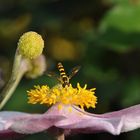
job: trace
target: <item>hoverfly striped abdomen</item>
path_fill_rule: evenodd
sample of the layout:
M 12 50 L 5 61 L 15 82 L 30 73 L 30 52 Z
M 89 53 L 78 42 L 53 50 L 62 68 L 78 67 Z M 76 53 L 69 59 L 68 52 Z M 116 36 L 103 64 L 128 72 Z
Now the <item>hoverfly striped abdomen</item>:
M 67 86 L 65 85 L 69 86 L 70 82 L 69 84 L 69 77 L 68 77 L 62 64 L 63 63 L 58 63 L 58 69 L 60 73 L 60 79 L 63 87 Z
M 75 67 L 72 69 L 70 74 L 68 75 L 67 75 L 63 66 L 62 63 L 59 62 L 57 66 L 58 69 L 60 73 L 59 77 L 57 74 L 56 74 L 52 72 L 49 72 L 47 75 L 51 77 L 55 77 L 62 85 L 64 87 L 71 85 L 70 84 L 70 82 L 69 82 L 72 77 L 79 71 L 80 67 L 80 66 Z

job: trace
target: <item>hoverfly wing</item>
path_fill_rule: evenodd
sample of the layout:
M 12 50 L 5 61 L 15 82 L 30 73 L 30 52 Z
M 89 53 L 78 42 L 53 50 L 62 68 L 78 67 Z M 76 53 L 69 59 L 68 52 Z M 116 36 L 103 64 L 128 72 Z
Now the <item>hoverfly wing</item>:
M 55 73 L 53 72 L 52 72 L 46 72 L 46 75 L 50 77 L 54 77 L 55 78 L 59 76 Z
M 58 76 L 56 73 L 52 72 L 47 72 L 46 75 L 50 77 L 52 77 L 58 80 L 59 82 L 60 80 L 59 74 Z
M 81 66 L 78 66 L 74 67 L 71 71 L 69 75 L 69 79 L 70 79 L 80 70 Z

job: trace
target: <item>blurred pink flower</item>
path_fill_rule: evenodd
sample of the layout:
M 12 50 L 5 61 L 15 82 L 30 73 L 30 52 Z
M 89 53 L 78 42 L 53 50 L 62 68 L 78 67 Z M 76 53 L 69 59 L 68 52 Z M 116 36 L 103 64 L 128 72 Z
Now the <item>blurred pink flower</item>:
M 11 135 L 16 134 L 31 134 L 47 130 L 48 129 L 60 129 L 64 130 L 65 135 L 81 133 L 91 133 L 106 132 L 110 133 L 114 135 L 118 135 L 123 132 L 127 132 L 136 129 L 140 127 L 140 105 L 136 105 L 122 110 L 103 114 L 100 114 L 100 115 L 88 113 L 77 107 L 68 105 L 63 105 L 62 109 L 58 109 L 59 104 L 54 104 L 46 113 L 42 114 L 31 114 L 19 112 L 8 111 L 4 111 L 0 112 L 0 138 Z

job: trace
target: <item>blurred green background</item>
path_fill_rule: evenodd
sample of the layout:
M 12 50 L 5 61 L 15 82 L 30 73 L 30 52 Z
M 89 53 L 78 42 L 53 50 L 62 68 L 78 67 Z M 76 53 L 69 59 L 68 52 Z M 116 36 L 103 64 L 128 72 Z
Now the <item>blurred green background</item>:
M 140 103 L 140 62 L 139 64 L 140 56 L 140 0 L 71 0 L 0 0 L 0 78 L 0 85 L 1 91 L 8 79 L 12 68 L 12 64 L 19 37 L 26 31 L 35 31 L 42 35 L 45 42 L 44 56 L 46 56 L 47 64 L 47 70 L 57 72 L 56 65 L 60 60 L 64 65 L 68 73 L 75 65 L 81 65 L 82 67 L 78 74 L 70 81 L 74 86 L 79 81 L 83 86 L 86 82 L 89 88 L 96 87 L 96 95 L 98 98 L 98 103 L 96 109 L 87 111 L 97 113 L 102 113 L 121 109 Z M 50 86 L 56 85 L 57 81 L 44 75 L 34 80 L 25 78 L 23 78 L 11 99 L 6 105 L 3 110 L 12 110 L 29 112 L 34 113 L 42 113 L 46 111 L 48 107 L 41 105 L 33 105 L 27 104 L 27 96 L 26 91 L 30 89 L 35 85 L 47 84 Z M 119 136 L 113 136 L 107 133 L 86 135 L 80 134 L 74 136 L 70 136 L 65 139 L 69 140 L 75 140 L 94 139 L 98 140 L 103 139 L 114 140 L 119 139 L 132 140 L 139 140 L 140 129 L 135 131 L 124 133 Z M 45 133 L 42 133 L 22 138 L 22 140 L 27 140 L 52 139 L 49 135 Z

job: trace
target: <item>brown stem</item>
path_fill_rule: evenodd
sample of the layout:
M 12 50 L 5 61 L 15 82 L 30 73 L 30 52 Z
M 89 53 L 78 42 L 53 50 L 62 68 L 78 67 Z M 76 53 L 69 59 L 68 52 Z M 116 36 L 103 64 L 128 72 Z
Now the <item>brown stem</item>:
M 55 138 L 58 140 L 65 140 L 64 133 L 62 133 Z
M 59 129 L 55 129 L 55 133 L 56 135 L 55 136 L 56 140 L 65 140 L 64 131 L 65 130 Z

